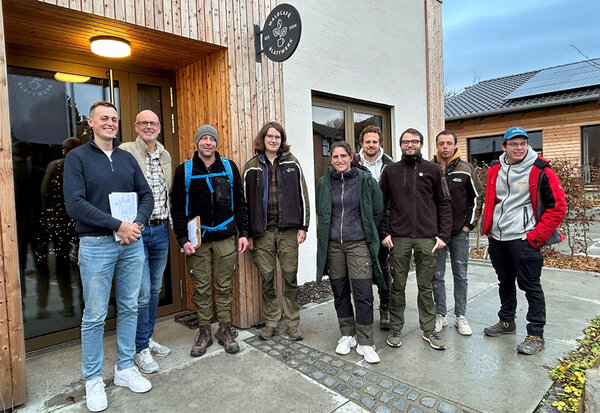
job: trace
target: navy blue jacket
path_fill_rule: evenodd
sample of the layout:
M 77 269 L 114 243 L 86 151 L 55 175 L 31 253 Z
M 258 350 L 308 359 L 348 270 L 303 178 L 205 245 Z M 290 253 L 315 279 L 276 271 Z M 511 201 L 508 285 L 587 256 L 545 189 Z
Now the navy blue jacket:
M 67 214 L 77 221 L 76 232 L 81 236 L 97 236 L 112 235 L 113 231 L 117 232 L 122 222 L 111 216 L 108 195 L 113 192 L 136 192 L 138 196 L 138 213 L 135 221 L 146 225 L 153 210 L 154 201 L 151 190 L 135 158 L 129 153 L 118 148 L 119 142 L 113 138 L 112 162 L 106 155 L 91 139 L 88 143 L 72 150 L 68 153 L 65 160 L 63 187 Z

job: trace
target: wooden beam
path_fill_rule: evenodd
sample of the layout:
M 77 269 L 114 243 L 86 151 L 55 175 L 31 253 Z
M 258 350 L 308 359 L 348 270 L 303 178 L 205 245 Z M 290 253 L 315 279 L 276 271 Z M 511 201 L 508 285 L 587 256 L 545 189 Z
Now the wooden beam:
M 20 283 L 16 236 L 16 221 L 13 176 L 9 108 L 7 80 L 7 73 L 2 0 L 0 0 L 0 192 L 1 196 L 0 201 L 0 361 L 0 408 L 7 409 L 23 404 L 27 399 L 27 391 L 25 369 L 25 354 L 23 320 L 21 305 Z
M 438 0 L 424 0 L 425 6 L 426 53 L 427 89 L 428 148 L 430 160 L 436 150 L 435 139 L 436 134 L 444 129 L 444 92 L 443 69 L 442 15 L 442 3 Z

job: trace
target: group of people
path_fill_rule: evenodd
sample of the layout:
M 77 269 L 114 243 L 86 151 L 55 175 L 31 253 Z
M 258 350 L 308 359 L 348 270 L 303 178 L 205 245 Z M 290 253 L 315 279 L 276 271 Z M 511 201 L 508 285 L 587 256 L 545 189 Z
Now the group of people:
M 151 389 L 151 383 L 141 374 L 159 371 L 155 356 L 168 356 L 171 350 L 152 338 L 169 245 L 169 226 L 180 244 L 194 288 L 193 299 L 200 325 L 189 355 L 200 358 L 212 343 L 213 291 L 218 328 L 213 335 L 227 353 L 238 353 L 237 330 L 231 324 L 232 279 L 239 255 L 249 249 L 262 281 L 262 313 L 265 324 L 258 337 L 266 341 L 278 334 L 282 312 L 274 286 L 278 260 L 283 281 L 282 304 L 286 335 L 292 340 L 302 340 L 297 278 L 299 245 L 306 239 L 310 219 L 308 190 L 299 160 L 292 155 L 285 131 L 277 121 L 265 124 L 254 139 L 255 156 L 246 163 L 243 171 L 217 151 L 220 136 L 211 124 L 196 129 L 194 155 L 171 171 L 171 156 L 158 139 L 161 128 L 159 117 L 149 109 L 139 113 L 135 119 L 136 141 L 120 144 L 116 137 L 119 128 L 117 108 L 107 101 L 93 103 L 87 121 L 94 134 L 89 142 L 69 152 L 65 160 L 63 185 L 67 212 L 77 222 L 76 230 L 80 238 L 78 259 L 85 303 L 81 325 L 82 371 L 86 384 L 86 401 L 89 411 L 103 411 L 108 405 L 102 377 L 103 333 L 113 279 L 117 312 L 117 360 L 113 383 L 141 393 Z M 472 335 L 466 316 L 468 244 L 469 232 L 476 228 L 482 211 L 484 192 L 472 165 L 462 160 L 455 133 L 443 130 L 436 138 L 437 153 L 432 162 L 422 158 L 423 136 L 417 129 L 408 129 L 400 135 L 401 158 L 397 163 L 384 153 L 382 129 L 372 125 L 362 129 L 358 155 L 346 141 L 332 143 L 331 164 L 316 184 L 317 242 L 317 280 L 327 275 L 331 283 L 341 336 L 334 351 L 347 355 L 353 347 L 369 364 L 381 361 L 373 343 L 373 283 L 378 287 L 380 299 L 380 329 L 389 331 L 387 345 L 400 348 L 406 303 L 405 289 L 412 256 L 416 266 L 417 300 L 422 338 L 437 350 L 447 347 L 440 333 L 447 324 L 444 273 L 449 250 L 454 278 L 455 324 L 460 335 Z M 489 168 L 482 233 L 490 237 L 490 255 L 500 283 L 501 308 L 498 323 L 484 330 L 490 336 L 515 333 L 516 281 L 529 301 L 527 336 L 517 351 L 535 355 L 544 345 L 545 303 L 540 281 L 542 262 L 539 246 L 560 239 L 556 229 L 565 212 L 564 192 L 548 163 L 529 148 L 526 130 L 516 127 L 505 133 L 499 165 Z M 116 219 L 111 212 L 109 194 L 123 192 L 137 194 L 137 215 L 132 222 Z

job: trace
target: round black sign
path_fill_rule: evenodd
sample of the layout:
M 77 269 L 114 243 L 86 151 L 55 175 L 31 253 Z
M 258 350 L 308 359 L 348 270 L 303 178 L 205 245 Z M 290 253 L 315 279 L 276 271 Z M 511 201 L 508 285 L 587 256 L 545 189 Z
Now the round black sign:
M 277 6 L 270 12 L 265 22 L 262 35 L 263 43 L 263 51 L 270 60 L 278 62 L 282 62 L 288 59 L 293 54 L 297 47 L 301 36 L 301 21 L 300 16 L 296 8 L 291 5 L 283 3 Z

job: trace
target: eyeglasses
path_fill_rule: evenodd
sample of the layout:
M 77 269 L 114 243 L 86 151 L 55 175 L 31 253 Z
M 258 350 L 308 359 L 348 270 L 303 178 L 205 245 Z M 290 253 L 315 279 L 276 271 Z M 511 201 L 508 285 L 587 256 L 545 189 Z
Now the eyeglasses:
M 510 141 L 506 143 L 506 145 L 512 148 L 520 147 L 525 148 L 528 146 L 528 141 L 516 142 L 515 142 Z
M 420 140 L 403 140 L 402 142 L 401 140 L 401 145 L 407 146 L 411 145 L 416 146 L 420 144 Z
M 266 134 L 266 138 L 277 140 L 280 140 L 281 139 L 281 135 Z
M 149 125 L 153 127 L 157 127 L 160 126 L 160 122 L 150 121 L 137 121 L 136 124 L 137 125 L 144 127 L 146 127 Z

